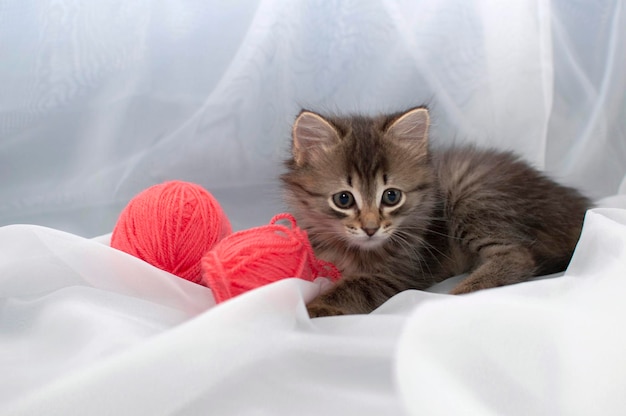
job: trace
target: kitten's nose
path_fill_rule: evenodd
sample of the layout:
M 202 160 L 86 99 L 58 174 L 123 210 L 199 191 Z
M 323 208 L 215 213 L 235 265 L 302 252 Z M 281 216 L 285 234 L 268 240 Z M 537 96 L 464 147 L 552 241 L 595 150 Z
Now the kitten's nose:
M 373 227 L 362 227 L 363 231 L 370 237 L 374 235 L 380 227 L 379 226 L 375 226 Z

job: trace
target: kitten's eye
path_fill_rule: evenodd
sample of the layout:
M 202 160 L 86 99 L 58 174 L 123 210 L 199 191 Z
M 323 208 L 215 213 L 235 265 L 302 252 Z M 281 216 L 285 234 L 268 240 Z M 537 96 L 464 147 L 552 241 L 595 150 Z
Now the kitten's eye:
M 334 203 L 338 208 L 343 209 L 347 209 L 353 206 L 355 201 L 353 196 L 350 192 L 344 191 L 333 195 L 332 199 Z
M 387 206 L 393 206 L 399 203 L 401 199 L 401 194 L 402 196 L 401 190 L 391 188 L 384 191 L 382 197 L 382 203 Z

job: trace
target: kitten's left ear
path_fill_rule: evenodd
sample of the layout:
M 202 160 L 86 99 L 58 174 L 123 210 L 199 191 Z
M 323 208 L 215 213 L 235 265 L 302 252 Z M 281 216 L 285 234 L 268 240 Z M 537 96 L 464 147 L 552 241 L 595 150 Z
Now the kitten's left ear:
M 327 121 L 319 115 L 312 112 L 303 110 L 295 120 L 292 131 L 293 141 L 292 151 L 296 164 L 301 166 L 307 162 L 315 161 L 322 154 L 339 142 L 340 139 L 337 130 Z
M 413 149 L 426 149 L 428 141 L 429 115 L 427 108 L 416 108 L 406 112 L 396 119 L 392 123 L 386 130 L 386 136 L 398 142 L 403 145 Z

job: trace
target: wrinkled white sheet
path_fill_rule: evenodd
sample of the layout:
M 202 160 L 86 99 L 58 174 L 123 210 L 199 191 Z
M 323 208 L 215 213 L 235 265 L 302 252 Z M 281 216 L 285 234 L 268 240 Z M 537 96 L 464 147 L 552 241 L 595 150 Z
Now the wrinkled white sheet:
M 6 0 L 0 3 L 0 221 L 0 332 L 0 414 L 301 415 L 508 414 L 624 415 L 624 287 L 626 252 L 626 10 L 621 0 L 546 1 L 448 0 L 284 1 L 276 0 L 204 1 L 145 1 Z M 590 212 L 573 262 L 565 275 L 459 297 L 440 294 L 452 285 L 446 281 L 431 292 L 402 292 L 370 315 L 309 319 L 303 306 L 324 284 L 287 279 L 215 307 L 210 290 L 169 275 L 106 245 L 120 210 L 138 192 L 163 180 L 178 179 L 201 183 L 217 197 L 237 230 L 263 224 L 283 209 L 276 179 L 288 146 L 290 124 L 302 105 L 317 110 L 376 112 L 401 109 L 429 101 L 433 116 L 432 143 L 470 142 L 514 150 L 561 181 L 579 187 L 605 207 Z
M 0 413 L 20 415 L 63 414 L 149 414 L 153 415 L 212 414 L 334 415 L 429 414 L 526 415 L 530 414 L 619 415 L 625 411 L 626 361 L 622 356 L 626 346 L 626 303 L 622 300 L 626 289 L 626 209 L 598 209 L 588 213 L 582 238 L 565 276 L 459 296 L 413 291 L 398 294 L 370 315 L 308 319 L 304 304 L 320 290 L 323 280 L 312 283 L 289 278 L 215 306 L 210 290 L 165 273 L 104 244 L 36 225 L 0 227 L 0 369 Z
M 465 297 L 444 296 L 433 302 L 426 302 L 409 316 L 399 343 L 396 365 L 399 389 L 404 402 L 414 415 L 443 415 L 466 414 L 496 415 L 622 415 L 626 410 L 626 397 L 623 393 L 626 385 L 626 334 L 623 330 L 626 320 L 626 209 L 599 209 L 588 213 L 582 237 L 565 276 L 476 293 Z

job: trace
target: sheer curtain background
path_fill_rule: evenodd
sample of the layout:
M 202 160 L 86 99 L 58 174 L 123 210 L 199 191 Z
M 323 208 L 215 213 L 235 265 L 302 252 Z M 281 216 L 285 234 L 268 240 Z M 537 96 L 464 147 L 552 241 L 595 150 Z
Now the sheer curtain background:
M 120 211 L 135 194 L 153 184 L 174 178 L 200 183 L 217 196 L 238 229 L 268 222 L 271 215 L 283 209 L 276 179 L 288 148 L 291 121 L 302 106 L 321 111 L 378 113 L 428 103 L 433 111 L 433 144 L 469 142 L 515 150 L 559 180 L 579 187 L 595 199 L 618 193 L 626 172 L 626 12 L 620 0 L 588 1 L 391 1 L 162 1 L 132 0 L 99 2 L 26 0 L 3 0 L 0 9 L 0 224 L 36 223 L 90 237 L 111 232 Z

